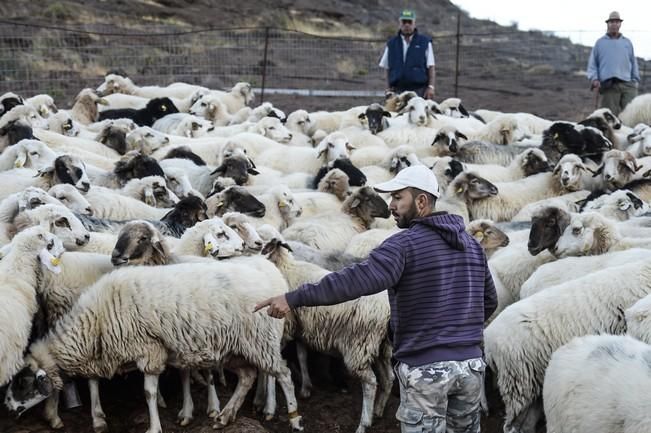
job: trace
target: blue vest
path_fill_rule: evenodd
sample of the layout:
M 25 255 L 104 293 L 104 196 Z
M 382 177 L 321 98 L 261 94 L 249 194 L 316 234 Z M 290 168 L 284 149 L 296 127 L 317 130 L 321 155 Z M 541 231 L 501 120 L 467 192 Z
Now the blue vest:
M 428 45 L 431 41 L 429 37 L 418 34 L 416 30 L 413 35 L 406 54 L 406 58 L 403 62 L 403 42 L 400 33 L 387 42 L 388 51 L 389 73 L 389 82 L 390 86 L 402 91 L 419 89 L 425 87 L 428 83 L 428 74 L 426 54 Z

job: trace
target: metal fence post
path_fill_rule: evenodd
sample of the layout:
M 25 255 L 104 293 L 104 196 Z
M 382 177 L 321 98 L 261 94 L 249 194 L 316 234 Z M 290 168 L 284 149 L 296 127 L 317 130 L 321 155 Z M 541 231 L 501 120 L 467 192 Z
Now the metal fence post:
M 268 52 L 269 36 L 269 32 L 270 28 L 265 26 L 265 41 L 263 59 L 262 75 L 261 92 L 261 103 L 264 102 L 264 96 L 266 80 L 267 62 Z
M 455 73 L 454 96 L 458 98 L 458 90 L 459 70 L 460 52 L 461 20 L 461 14 L 459 11 L 457 20 L 456 43 L 456 52 Z

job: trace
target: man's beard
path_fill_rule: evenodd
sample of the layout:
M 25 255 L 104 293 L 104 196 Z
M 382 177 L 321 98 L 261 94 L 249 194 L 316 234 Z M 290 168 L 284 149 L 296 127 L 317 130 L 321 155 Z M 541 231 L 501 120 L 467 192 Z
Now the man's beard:
M 409 228 L 410 225 L 412 220 L 417 217 L 418 213 L 417 207 L 416 206 L 414 202 L 411 207 L 405 215 L 399 217 L 397 221 L 397 226 L 400 228 Z

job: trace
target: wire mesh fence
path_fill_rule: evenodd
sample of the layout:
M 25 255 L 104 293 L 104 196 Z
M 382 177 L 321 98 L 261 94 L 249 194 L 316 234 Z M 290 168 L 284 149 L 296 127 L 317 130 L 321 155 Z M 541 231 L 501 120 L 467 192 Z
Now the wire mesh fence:
M 377 65 L 386 40 L 319 36 L 278 28 L 231 28 L 182 31 L 170 26 L 149 27 L 146 32 L 98 24 L 67 28 L 0 21 L 0 92 L 11 91 L 27 96 L 47 92 L 62 106 L 70 105 L 74 97 L 83 87 L 97 87 L 107 72 L 118 70 L 126 74 L 138 85 L 165 85 L 178 81 L 214 88 L 228 88 L 238 81 L 246 81 L 269 92 L 273 89 L 296 89 L 325 94 L 349 96 L 355 92 L 376 101 L 386 86 L 385 72 Z M 542 107 L 540 101 L 546 97 L 564 100 L 568 106 L 590 107 L 591 99 L 584 71 L 591 48 L 572 44 L 567 39 L 551 38 L 541 32 L 522 32 L 514 29 L 487 33 L 465 33 L 460 21 L 457 31 L 432 35 L 437 67 L 437 97 L 459 96 L 470 106 L 488 106 L 506 111 L 531 111 L 551 117 L 562 116 L 557 106 Z M 640 61 L 642 80 L 640 92 L 648 91 L 648 62 Z

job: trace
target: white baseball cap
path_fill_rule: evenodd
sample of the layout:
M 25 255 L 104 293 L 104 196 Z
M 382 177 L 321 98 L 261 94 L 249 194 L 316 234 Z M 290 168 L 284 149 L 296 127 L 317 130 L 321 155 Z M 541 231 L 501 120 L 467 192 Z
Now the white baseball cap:
M 373 187 L 376 191 L 384 193 L 398 191 L 410 187 L 416 188 L 434 195 L 436 198 L 440 197 L 438 181 L 433 172 L 424 165 L 414 165 L 401 170 L 392 180 L 378 184 Z

